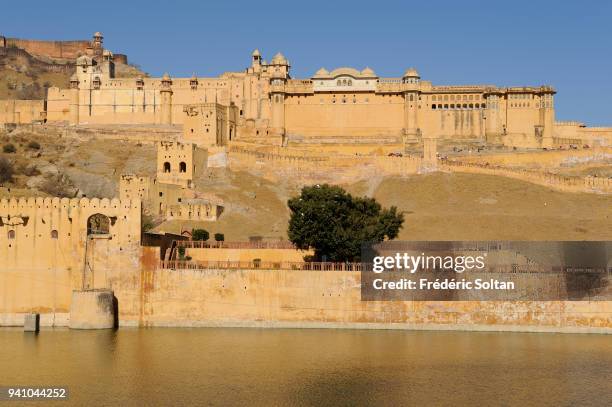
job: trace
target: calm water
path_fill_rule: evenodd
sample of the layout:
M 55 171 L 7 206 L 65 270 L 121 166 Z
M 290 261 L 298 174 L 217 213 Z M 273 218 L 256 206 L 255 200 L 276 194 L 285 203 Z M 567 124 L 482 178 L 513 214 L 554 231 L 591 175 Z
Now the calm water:
M 62 402 L 57 405 L 265 405 L 543 405 L 566 406 L 607 405 L 612 404 L 612 337 L 601 335 L 377 331 L 220 329 L 123 329 L 116 332 L 96 331 L 44 330 L 37 336 L 14 329 L 0 329 L 0 385 L 62 385 L 70 387 L 70 403 Z

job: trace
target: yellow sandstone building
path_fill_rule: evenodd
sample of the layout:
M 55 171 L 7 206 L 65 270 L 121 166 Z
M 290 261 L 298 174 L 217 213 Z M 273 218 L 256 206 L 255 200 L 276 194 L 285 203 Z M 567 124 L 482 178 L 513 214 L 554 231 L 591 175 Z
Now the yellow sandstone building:
M 588 128 L 578 122 L 555 122 L 554 89 L 549 86 L 501 87 L 486 85 L 460 86 L 437 86 L 426 80 L 412 67 L 396 78 L 381 78 L 371 69 L 338 68 L 330 71 L 322 67 L 309 79 L 291 78 L 289 61 L 279 52 L 267 63 L 257 49 L 253 52 L 249 67 L 239 72 L 226 72 L 215 78 L 172 78 L 167 74 L 160 78 L 115 78 L 114 55 L 102 47 L 102 35 L 97 32 L 91 46 L 99 52 L 78 56 L 76 70 L 70 81 L 70 89 L 49 88 L 45 113 L 47 121 L 75 124 L 184 124 L 185 139 L 205 146 L 222 145 L 236 138 L 255 138 L 259 141 L 282 145 L 293 140 L 309 142 L 329 138 L 382 142 L 399 138 L 404 142 L 418 141 L 424 135 L 445 139 L 490 141 L 523 147 L 548 147 L 554 145 L 554 138 L 570 143 L 607 144 L 612 136 L 612 128 Z M 6 105 L 0 121 L 8 122 L 16 117 L 30 118 L 32 106 Z M 25 110 L 20 116 L 15 110 Z

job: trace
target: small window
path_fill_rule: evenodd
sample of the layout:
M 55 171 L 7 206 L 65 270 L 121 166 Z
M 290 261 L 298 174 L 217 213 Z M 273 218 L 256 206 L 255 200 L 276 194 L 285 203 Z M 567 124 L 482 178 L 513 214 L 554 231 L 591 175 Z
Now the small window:
M 51 239 L 58 239 L 58 231 L 56 230 L 52 230 L 51 233 Z
M 169 162 L 164 162 L 163 167 L 164 173 L 167 173 L 171 172 L 171 166 Z
M 179 172 L 182 173 L 186 173 L 186 163 L 184 162 L 180 162 L 179 167 Z
M 15 231 L 13 230 L 9 230 L 8 233 L 8 239 L 15 239 Z

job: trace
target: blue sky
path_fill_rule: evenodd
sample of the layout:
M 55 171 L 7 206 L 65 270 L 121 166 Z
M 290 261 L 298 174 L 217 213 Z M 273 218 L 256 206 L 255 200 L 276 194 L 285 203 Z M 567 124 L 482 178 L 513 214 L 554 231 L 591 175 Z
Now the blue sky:
M 37 39 L 88 39 L 94 31 L 102 31 L 105 37 L 105 46 L 115 52 L 128 54 L 129 60 L 155 76 L 167 71 L 173 76 L 215 76 L 227 70 L 242 70 L 248 65 L 251 51 L 258 47 L 268 60 L 279 50 L 291 61 L 293 77 L 309 77 L 321 66 L 331 69 L 339 66 L 370 67 L 381 76 L 400 76 L 407 67 L 415 66 L 423 78 L 437 84 L 493 84 L 502 86 L 550 84 L 557 89 L 557 120 L 579 120 L 591 125 L 612 125 L 612 1 L 471 1 L 323 1 L 179 1 L 69 1 L 11 1 L 3 3 L 0 14 L 0 35 Z

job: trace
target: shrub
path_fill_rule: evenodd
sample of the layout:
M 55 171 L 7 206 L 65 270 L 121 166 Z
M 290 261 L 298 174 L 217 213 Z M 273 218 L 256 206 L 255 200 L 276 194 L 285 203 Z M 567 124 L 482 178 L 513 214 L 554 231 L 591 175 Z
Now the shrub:
M 58 175 L 49 178 L 37 189 L 54 197 L 66 197 L 71 198 L 75 196 L 74 189 L 67 180 L 62 177 Z
M 224 240 L 224 234 L 220 233 L 215 233 L 214 236 L 215 241 L 218 242 L 223 242 Z
M 12 143 L 8 143 L 3 146 L 3 152 L 6 153 L 14 153 L 16 152 L 16 148 Z
M 185 248 L 184 246 L 180 246 L 179 245 L 178 250 L 179 259 L 182 260 L 184 259 L 185 252 Z
M 0 157 L 0 183 L 3 183 L 11 181 L 13 176 L 14 172 L 13 164 L 7 159 L 3 157 Z
M 41 147 L 39 143 L 35 141 L 30 141 L 27 146 L 30 149 L 35 150 L 39 150 Z
M 192 232 L 192 240 L 199 241 L 206 241 L 210 238 L 209 232 L 203 229 L 193 229 Z

